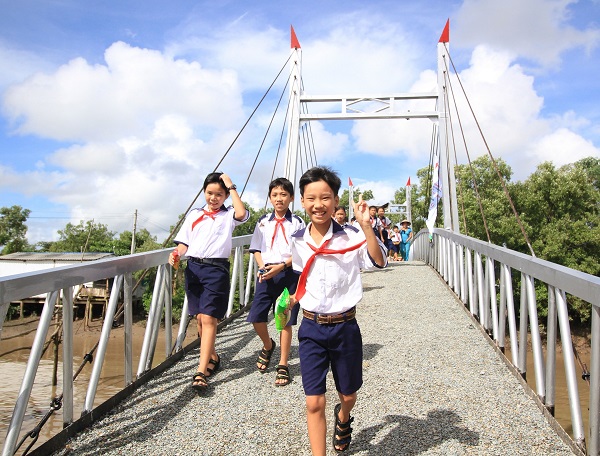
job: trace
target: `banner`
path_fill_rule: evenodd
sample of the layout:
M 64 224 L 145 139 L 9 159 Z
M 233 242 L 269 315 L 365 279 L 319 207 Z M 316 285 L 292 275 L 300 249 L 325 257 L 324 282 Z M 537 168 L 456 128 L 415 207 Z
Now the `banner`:
M 442 197 L 442 185 L 440 180 L 439 171 L 439 152 L 436 151 L 434 158 L 434 167 L 432 175 L 432 185 L 431 198 L 429 208 L 428 218 L 427 219 L 426 224 L 431 236 L 436 221 L 437 213 L 438 202 Z

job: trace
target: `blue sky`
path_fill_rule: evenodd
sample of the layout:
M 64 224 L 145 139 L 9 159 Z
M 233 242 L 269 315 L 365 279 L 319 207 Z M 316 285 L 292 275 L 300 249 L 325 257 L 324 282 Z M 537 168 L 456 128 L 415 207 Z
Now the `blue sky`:
M 302 48 L 302 75 L 307 95 L 423 92 L 435 90 L 436 46 L 446 20 L 450 19 L 450 52 L 494 156 L 507 160 L 517 181 L 525 178 L 543 161 L 549 160 L 560 166 L 590 155 L 600 156 L 600 110 L 598 106 L 600 58 L 600 0 L 555 0 L 377 1 L 181 1 L 0 1 L 0 206 L 20 205 L 30 210 L 28 241 L 53 240 L 66 223 L 92 219 L 116 232 L 131 228 L 135 209 L 139 212 L 138 224 L 162 240 L 199 190 L 204 176 L 214 168 L 290 54 L 290 24 L 294 27 Z M 331 121 L 311 124 L 318 161 L 337 169 L 345 185 L 349 176 L 357 187 L 373 190 L 376 202 L 387 202 L 415 171 L 429 164 L 430 121 L 375 121 L 347 122 Z M 281 79 L 221 166 L 239 186 L 246 179 L 285 79 Z M 243 198 L 258 209 L 263 206 L 281 130 L 269 135 Z M 473 158 L 486 152 L 475 138 L 469 152 Z M 475 125 L 465 125 L 466 134 L 475 134 Z M 466 163 L 466 156 L 458 150 L 458 163 Z

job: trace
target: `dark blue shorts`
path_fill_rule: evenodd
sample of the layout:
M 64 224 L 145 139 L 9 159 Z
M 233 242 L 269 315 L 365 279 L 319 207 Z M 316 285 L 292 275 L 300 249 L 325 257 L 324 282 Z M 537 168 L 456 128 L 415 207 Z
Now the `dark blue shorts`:
M 188 261 L 185 271 L 185 285 L 188 302 L 188 314 L 193 315 L 202 314 L 221 319 L 225 316 L 227 309 L 230 287 L 229 266 L 200 263 Z
M 363 384 L 362 373 L 363 353 L 361 332 L 356 319 L 341 323 L 326 325 L 321 325 L 304 317 L 301 323 L 298 333 L 300 366 L 305 395 L 321 395 L 326 393 L 326 378 L 330 364 L 337 391 L 345 395 L 354 394 Z
M 274 306 L 277 299 L 286 287 L 291 294 L 295 293 L 299 277 L 299 273 L 288 267 L 271 279 L 260 282 L 256 281 L 255 293 L 252 304 L 247 319 L 248 322 L 257 323 L 268 322 L 269 311 L 274 310 Z M 290 319 L 286 326 L 296 325 L 299 308 L 299 303 L 290 310 Z

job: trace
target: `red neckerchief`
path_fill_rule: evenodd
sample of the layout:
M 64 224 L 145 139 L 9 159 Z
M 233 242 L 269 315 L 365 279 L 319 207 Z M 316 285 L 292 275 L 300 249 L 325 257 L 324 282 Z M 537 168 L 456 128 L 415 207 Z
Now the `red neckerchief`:
M 207 211 L 203 209 L 203 213 L 197 220 L 192 223 L 192 230 L 194 229 L 196 225 L 202 221 L 205 217 L 205 216 L 209 217 L 213 220 L 215 219 L 215 215 L 219 213 L 221 209 L 220 209 L 216 211 Z
M 341 254 L 358 249 L 360 247 L 366 242 L 366 239 L 358 244 L 342 249 L 337 250 L 333 249 L 327 249 L 325 248 L 331 240 L 331 238 L 323 243 L 319 248 L 315 247 L 309 243 L 306 243 L 314 252 L 309 258 L 300 276 L 297 287 L 296 296 L 295 294 L 296 301 L 300 301 L 303 296 L 304 296 L 306 289 L 305 289 L 308 273 L 317 255 L 322 254 Z
M 277 228 L 280 227 L 285 240 L 288 245 L 289 245 L 286 235 L 283 223 L 284 223 L 286 219 L 285 217 L 279 218 L 278 219 L 275 215 L 274 219 L 276 222 L 275 228 L 273 234 L 271 245 L 271 249 L 273 247 L 275 238 L 277 233 Z

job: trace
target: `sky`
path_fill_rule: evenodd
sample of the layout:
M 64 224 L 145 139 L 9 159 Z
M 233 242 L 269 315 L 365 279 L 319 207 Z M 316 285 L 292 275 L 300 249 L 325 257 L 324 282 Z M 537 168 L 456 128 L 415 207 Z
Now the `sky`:
M 290 55 L 290 25 L 294 28 L 301 46 L 303 93 L 311 95 L 358 95 L 430 92 L 437 89 L 437 44 L 447 19 L 450 23 L 450 55 L 478 122 L 468 115 L 468 107 L 458 94 L 462 90 L 457 79 L 454 84 L 471 160 L 486 153 L 486 142 L 493 156 L 505 160 L 513 170 L 513 181 L 525 179 L 545 160 L 560 166 L 591 156 L 600 157 L 600 0 L 434 0 L 427 2 L 392 0 L 303 1 L 179 0 L 132 0 L 85 2 L 78 0 L 0 1 L 0 207 L 20 206 L 31 211 L 28 221 L 28 242 L 54 241 L 66 224 L 89 220 L 107 225 L 112 232 L 131 231 L 137 210 L 137 229 L 147 228 L 161 243 L 201 189 L 204 178 L 225 157 L 218 170 L 228 173 L 240 189 L 249 180 L 242 199 L 257 209 L 263 208 L 283 129 L 275 123 L 266 135 L 277 101 L 284 91 L 289 69 L 276 78 Z M 311 121 L 310 126 L 317 163 L 337 170 L 346 189 L 350 177 L 357 188 L 373 190 L 376 203 L 389 202 L 399 188 L 429 163 L 432 126 L 430 120 Z M 273 87 L 242 133 L 238 134 L 274 80 Z M 464 150 L 457 150 L 458 164 L 468 163 Z M 276 175 L 283 175 L 283 159 L 277 158 Z M 285 108 L 279 108 L 276 118 L 283 119 Z

